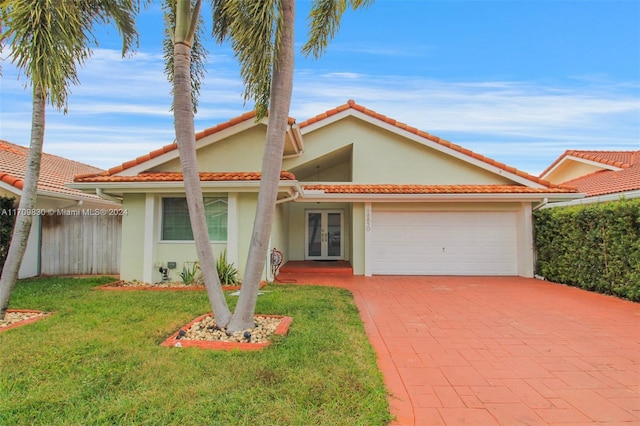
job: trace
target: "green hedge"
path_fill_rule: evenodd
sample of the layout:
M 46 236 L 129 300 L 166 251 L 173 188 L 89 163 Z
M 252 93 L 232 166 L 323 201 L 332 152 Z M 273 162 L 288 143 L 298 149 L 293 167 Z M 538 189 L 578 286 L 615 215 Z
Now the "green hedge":
M 0 197 L 0 272 L 4 265 L 12 235 L 13 228 L 15 221 L 15 216 L 13 209 L 16 207 L 15 198 Z
M 629 299 L 635 301 L 640 301 L 640 200 L 636 199 L 599 204 L 558 208 L 541 209 L 534 213 L 534 231 L 537 254 L 536 273 L 552 281 Z

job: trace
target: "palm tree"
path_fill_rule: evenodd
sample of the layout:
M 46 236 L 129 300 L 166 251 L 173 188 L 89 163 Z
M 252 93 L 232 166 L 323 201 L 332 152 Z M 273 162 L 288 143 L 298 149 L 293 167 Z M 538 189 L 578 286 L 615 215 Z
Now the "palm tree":
M 203 59 L 196 52 L 199 16 L 201 0 L 169 0 L 169 21 L 175 23 L 170 50 L 166 56 L 174 64 L 167 69 L 173 79 L 174 113 L 177 140 L 183 172 L 183 177 L 194 238 L 210 301 L 218 326 L 226 327 L 228 333 L 254 327 L 255 304 L 264 267 L 274 214 L 282 164 L 282 159 L 293 85 L 295 0 L 211 0 L 213 15 L 213 35 L 220 42 L 229 39 L 240 65 L 245 88 L 244 99 L 256 101 L 257 120 L 269 115 L 258 202 L 245 273 L 237 306 L 232 317 L 222 294 L 208 237 L 196 160 L 193 112 L 197 95 L 189 99 L 189 95 L 197 91 L 200 67 L 194 65 Z M 355 9 L 371 4 L 374 0 L 315 0 L 311 13 L 312 22 L 308 41 L 303 48 L 303 53 L 319 57 L 337 31 L 341 17 L 348 5 Z
M 77 0 L 73 1 L 59 0 L 1 0 L 0 5 L 0 44 L 9 43 L 13 61 L 29 80 L 32 88 L 33 98 L 32 127 L 27 165 L 18 211 L 31 212 L 35 207 L 45 127 L 45 112 L 47 103 L 66 112 L 70 84 L 78 84 L 77 66 L 82 64 L 92 55 L 90 45 L 97 43 L 93 32 L 96 25 L 114 22 L 123 40 L 123 55 L 137 43 L 137 33 L 135 29 L 135 17 L 139 9 L 139 2 L 132 0 Z M 26 247 L 26 243 L 32 225 L 32 215 L 17 216 L 10 246 L 0 280 L 0 320 L 4 319 Z
M 216 324 L 220 327 L 225 327 L 231 317 L 216 270 L 214 255 L 210 242 L 204 207 L 203 197 L 197 164 L 195 139 L 194 110 L 197 105 L 197 96 L 201 74 L 201 64 L 204 53 L 198 42 L 198 29 L 201 0 L 185 0 L 167 1 L 166 7 L 169 27 L 169 41 L 165 43 L 165 56 L 168 65 L 166 70 L 173 85 L 173 104 L 175 133 L 182 170 L 188 211 L 203 279 Z
M 267 137 L 263 157 L 258 201 L 245 272 L 238 302 L 231 321 L 226 328 L 229 333 L 254 327 L 254 317 L 259 285 L 265 265 L 276 203 L 293 86 L 295 0 L 235 1 L 227 0 L 226 20 L 228 33 L 219 33 L 231 38 L 232 44 L 241 65 L 241 71 L 245 85 L 245 98 L 255 99 L 258 119 L 268 113 Z M 311 12 L 311 26 L 308 41 L 303 48 L 303 54 L 312 54 L 317 58 L 323 53 L 339 26 L 341 16 L 349 5 L 354 9 L 369 5 L 373 0 L 316 0 Z

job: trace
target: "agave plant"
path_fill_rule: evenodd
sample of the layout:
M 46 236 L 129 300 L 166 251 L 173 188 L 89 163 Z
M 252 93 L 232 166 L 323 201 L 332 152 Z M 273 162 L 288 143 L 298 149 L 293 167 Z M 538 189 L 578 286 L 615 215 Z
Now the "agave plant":
M 222 285 L 239 285 L 240 281 L 238 275 L 238 271 L 234 264 L 227 261 L 226 250 L 221 252 L 217 260 L 216 265 L 217 270 L 220 281 Z
M 183 266 L 183 270 L 180 275 L 184 284 L 188 285 L 193 284 L 196 282 L 197 277 L 196 277 L 200 270 L 199 262 L 195 261 L 195 262 L 185 262 Z M 193 263 L 190 269 L 187 265 Z

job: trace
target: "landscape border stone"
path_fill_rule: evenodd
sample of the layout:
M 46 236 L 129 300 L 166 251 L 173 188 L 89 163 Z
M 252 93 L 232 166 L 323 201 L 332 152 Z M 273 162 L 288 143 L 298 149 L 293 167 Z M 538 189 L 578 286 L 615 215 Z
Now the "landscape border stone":
M 260 350 L 270 345 L 270 341 L 258 343 L 233 342 L 194 340 L 175 339 L 181 331 L 186 331 L 194 324 L 213 314 L 209 313 L 199 316 L 186 325 L 181 327 L 161 344 L 161 346 L 168 347 L 175 347 L 179 343 L 181 348 L 191 347 L 195 347 L 203 349 L 229 351 L 233 350 L 248 351 Z M 283 336 L 287 335 L 290 326 L 293 320 L 292 317 L 277 315 L 270 315 L 256 314 L 257 317 L 281 318 L 281 322 L 276 329 L 273 334 Z
M 0 328 L 0 332 L 2 332 L 19 327 L 38 321 L 49 316 L 53 315 L 53 312 L 46 312 L 37 310 L 21 309 L 8 309 L 6 313 L 33 313 L 38 315 L 12 324 L 5 327 Z
M 120 291 L 198 291 L 206 288 L 202 285 L 165 286 L 159 286 L 148 284 L 143 284 L 135 286 L 123 286 L 118 285 L 127 281 L 123 280 L 113 282 L 94 287 L 93 290 Z M 241 286 L 224 286 L 223 284 L 222 289 L 225 291 L 235 291 L 240 290 Z M 262 281 L 259 287 L 260 289 L 267 285 L 267 281 Z

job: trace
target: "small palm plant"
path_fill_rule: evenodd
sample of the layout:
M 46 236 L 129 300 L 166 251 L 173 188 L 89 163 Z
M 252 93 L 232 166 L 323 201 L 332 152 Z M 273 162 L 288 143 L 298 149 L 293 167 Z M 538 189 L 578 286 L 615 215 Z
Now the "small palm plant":
M 216 266 L 219 278 L 222 285 L 239 285 L 240 281 L 238 275 L 239 273 L 237 269 L 234 264 L 227 261 L 226 250 L 219 254 L 216 264 Z
M 196 277 L 200 270 L 199 262 L 195 261 L 195 262 L 186 262 L 183 266 L 183 270 L 180 274 L 182 280 L 185 285 L 190 285 L 196 283 Z M 192 266 L 189 268 L 187 264 L 192 263 Z

